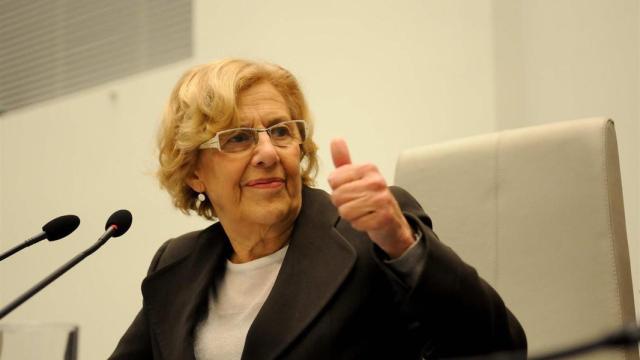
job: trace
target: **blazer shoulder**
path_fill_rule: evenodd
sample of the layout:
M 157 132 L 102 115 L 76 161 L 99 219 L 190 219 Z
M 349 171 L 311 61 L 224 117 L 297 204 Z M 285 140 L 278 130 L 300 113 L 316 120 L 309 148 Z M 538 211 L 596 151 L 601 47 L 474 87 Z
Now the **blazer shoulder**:
M 149 268 L 148 274 L 156 272 L 186 257 L 194 251 L 200 238 L 209 228 L 207 229 L 189 232 L 174 238 L 165 241 L 162 245 L 156 252 Z

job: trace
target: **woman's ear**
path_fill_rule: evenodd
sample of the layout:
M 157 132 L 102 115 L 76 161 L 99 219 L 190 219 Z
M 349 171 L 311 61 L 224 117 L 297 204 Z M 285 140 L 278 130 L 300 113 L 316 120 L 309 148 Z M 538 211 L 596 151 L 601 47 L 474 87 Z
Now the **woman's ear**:
M 196 170 L 191 176 L 186 179 L 186 183 L 197 193 L 201 193 L 205 192 L 206 188 L 204 183 L 200 178 Z

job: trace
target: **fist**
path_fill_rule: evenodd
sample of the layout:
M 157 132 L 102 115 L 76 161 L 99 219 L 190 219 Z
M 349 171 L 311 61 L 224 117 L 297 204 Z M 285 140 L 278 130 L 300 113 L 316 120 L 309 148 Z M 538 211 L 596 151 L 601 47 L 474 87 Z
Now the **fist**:
M 371 164 L 352 164 L 346 142 L 342 139 L 334 139 L 331 143 L 331 153 L 335 168 L 329 176 L 328 181 L 332 191 L 331 198 L 333 203 L 337 208 L 341 217 L 347 221 L 357 230 L 366 232 L 372 240 L 392 258 L 400 256 L 414 241 L 411 229 L 400 209 L 399 205 L 389 190 L 385 180 L 375 165 Z

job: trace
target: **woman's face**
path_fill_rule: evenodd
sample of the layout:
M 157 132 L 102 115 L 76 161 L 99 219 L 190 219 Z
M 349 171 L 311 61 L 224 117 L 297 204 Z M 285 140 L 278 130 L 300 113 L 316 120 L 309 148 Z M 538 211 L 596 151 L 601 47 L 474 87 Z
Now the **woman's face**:
M 257 146 L 246 153 L 223 153 L 214 149 L 202 150 L 196 169 L 194 178 L 189 181 L 190 186 L 197 192 L 205 192 L 223 226 L 278 225 L 292 225 L 299 212 L 301 205 L 301 192 L 302 182 L 300 172 L 301 151 L 299 146 L 277 147 L 273 146 L 266 132 L 260 132 Z M 238 114 L 240 127 L 266 128 L 280 121 L 292 120 L 285 99 L 269 82 L 260 82 L 240 93 L 238 100 Z

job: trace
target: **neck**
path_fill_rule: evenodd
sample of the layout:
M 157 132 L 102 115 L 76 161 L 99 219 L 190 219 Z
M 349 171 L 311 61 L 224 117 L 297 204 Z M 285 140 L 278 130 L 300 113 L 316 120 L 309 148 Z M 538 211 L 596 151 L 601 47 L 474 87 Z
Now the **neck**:
M 254 227 L 245 227 L 225 229 L 233 250 L 230 261 L 234 263 L 243 263 L 257 259 L 274 253 L 286 245 L 289 241 L 293 228 L 293 223 L 282 226 L 274 225 L 262 227 L 257 229 Z

